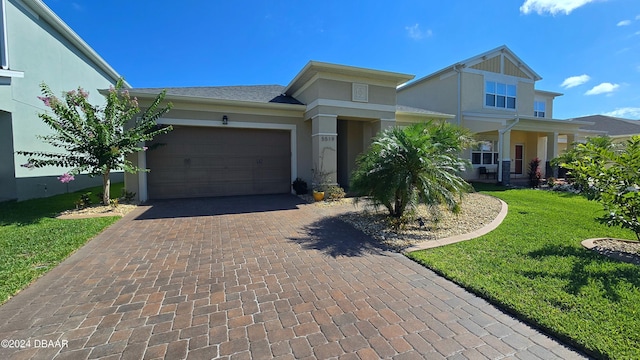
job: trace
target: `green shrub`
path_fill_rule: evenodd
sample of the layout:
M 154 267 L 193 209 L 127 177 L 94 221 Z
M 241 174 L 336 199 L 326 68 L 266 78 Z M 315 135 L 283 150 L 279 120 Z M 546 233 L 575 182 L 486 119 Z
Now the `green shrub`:
M 91 206 L 92 202 L 91 198 L 92 194 L 91 192 L 88 192 L 81 194 L 80 197 L 75 203 L 77 209 L 84 209 L 90 206 Z
M 344 198 L 346 194 L 343 188 L 339 186 L 333 185 L 331 185 L 326 188 L 325 193 L 325 197 L 327 200 L 336 201 Z
M 130 192 L 125 190 L 127 189 L 123 188 L 121 193 L 121 197 L 124 201 L 125 203 L 129 203 L 133 202 L 134 198 L 135 198 L 136 194 L 135 192 Z
M 640 241 L 640 136 L 636 135 L 625 143 L 617 147 L 610 143 L 604 145 L 597 142 L 589 142 L 577 145 L 575 151 L 576 155 L 572 162 L 561 164 L 570 170 L 576 181 L 588 190 L 586 194 L 589 199 L 598 201 L 604 206 L 605 214 L 600 220 L 608 226 L 618 226 L 632 230 Z

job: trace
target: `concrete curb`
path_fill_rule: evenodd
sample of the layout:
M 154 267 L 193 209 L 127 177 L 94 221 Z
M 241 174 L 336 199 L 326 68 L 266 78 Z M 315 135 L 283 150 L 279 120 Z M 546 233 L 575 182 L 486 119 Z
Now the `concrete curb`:
M 472 232 L 436 240 L 425 241 L 425 242 L 412 246 L 403 250 L 403 253 L 407 253 L 415 251 L 433 248 L 451 244 L 476 238 L 491 232 L 499 226 L 505 218 L 508 212 L 508 205 L 500 199 L 498 199 L 501 204 L 501 210 L 495 219 L 488 224 L 481 228 Z
M 636 256 L 623 252 L 615 250 L 603 249 L 598 249 L 594 241 L 611 239 L 616 241 L 636 243 L 637 242 L 625 239 L 611 238 L 607 237 L 605 238 L 592 238 L 584 240 L 581 243 L 582 246 L 587 249 L 608 257 L 615 260 L 633 264 L 640 266 L 640 260 Z

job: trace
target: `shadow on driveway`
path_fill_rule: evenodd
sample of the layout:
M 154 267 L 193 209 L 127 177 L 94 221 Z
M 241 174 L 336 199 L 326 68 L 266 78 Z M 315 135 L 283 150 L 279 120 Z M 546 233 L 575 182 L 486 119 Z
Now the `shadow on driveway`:
M 340 256 L 355 257 L 371 254 L 385 255 L 388 256 L 387 250 L 369 236 L 342 221 L 336 216 L 325 217 L 304 227 L 307 236 L 295 238 L 289 238 L 289 240 L 299 243 L 305 249 L 312 249 L 321 251 L 335 258 Z
M 141 220 L 177 218 L 251 213 L 288 210 L 297 210 L 299 206 L 306 203 L 296 196 L 285 194 L 278 194 L 276 195 L 262 195 L 240 196 L 180 199 L 158 200 L 149 201 L 150 208 L 134 219 Z

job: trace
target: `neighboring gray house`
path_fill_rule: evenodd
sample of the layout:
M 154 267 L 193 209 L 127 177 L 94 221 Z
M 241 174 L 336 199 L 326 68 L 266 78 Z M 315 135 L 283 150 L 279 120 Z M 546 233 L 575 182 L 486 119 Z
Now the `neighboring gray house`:
M 21 150 L 54 150 L 35 136 L 49 133 L 49 129 L 37 115 L 48 110 L 36 96 L 41 95 L 39 86 L 43 82 L 49 85 L 53 92 L 59 95 L 64 91 L 72 90 L 80 86 L 90 92 L 90 101 L 95 104 L 104 103 L 104 97 L 96 90 L 107 88 L 121 76 L 40 0 L 0 0 L 0 201 L 12 199 L 24 200 L 30 198 L 48 196 L 102 183 L 100 178 L 91 179 L 86 176 L 77 176 L 76 180 L 66 185 L 56 180 L 66 169 L 56 168 L 28 169 L 20 166 L 27 159 L 14 153 Z M 115 174 L 114 181 L 122 181 L 122 174 Z
M 605 134 L 611 137 L 616 142 L 624 141 L 635 135 L 640 135 L 640 120 L 633 120 L 601 115 L 592 115 L 569 119 L 573 121 L 590 122 L 594 125 L 586 125 L 581 127 L 582 130 L 592 132 L 594 136 Z

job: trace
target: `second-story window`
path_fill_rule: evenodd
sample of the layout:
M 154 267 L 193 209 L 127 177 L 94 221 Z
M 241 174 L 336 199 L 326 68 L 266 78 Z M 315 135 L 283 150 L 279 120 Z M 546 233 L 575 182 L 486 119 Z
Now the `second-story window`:
M 491 81 L 486 81 L 485 86 L 485 106 L 492 107 L 510 109 L 516 109 L 516 85 L 512 85 Z
M 546 113 L 546 105 L 545 101 L 540 101 L 536 100 L 535 102 L 534 100 L 534 117 L 539 117 L 544 118 Z

